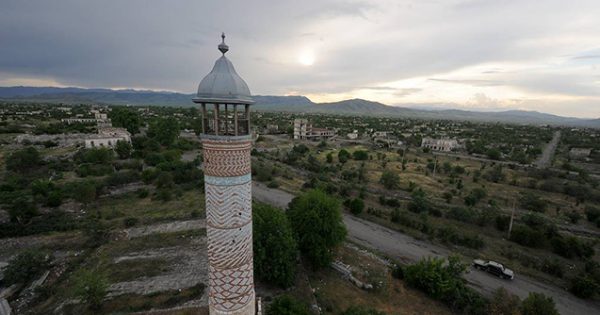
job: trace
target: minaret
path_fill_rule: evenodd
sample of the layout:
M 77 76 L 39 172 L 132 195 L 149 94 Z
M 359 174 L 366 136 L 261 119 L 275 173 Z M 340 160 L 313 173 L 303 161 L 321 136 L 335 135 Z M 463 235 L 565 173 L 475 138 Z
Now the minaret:
M 252 219 L 251 175 L 251 140 L 249 106 L 253 103 L 248 86 L 236 72 L 231 62 L 224 55 L 230 48 L 224 43 L 226 35 L 222 34 L 222 43 L 217 47 L 223 55 L 216 61 L 212 70 L 199 84 L 197 95 L 192 101 L 201 105 L 202 117 L 202 130 L 201 139 L 203 147 L 207 225 L 209 272 L 209 311 L 211 315 L 231 314 L 240 315 L 255 315 L 255 298 L 253 276 Z

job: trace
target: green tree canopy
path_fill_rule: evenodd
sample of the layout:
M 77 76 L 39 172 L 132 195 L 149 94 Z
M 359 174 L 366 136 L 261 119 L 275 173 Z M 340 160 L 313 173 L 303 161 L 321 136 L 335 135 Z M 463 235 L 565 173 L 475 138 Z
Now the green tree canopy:
M 368 157 L 368 152 L 364 150 L 355 150 L 352 155 L 354 160 L 368 160 L 369 156 Z
M 255 204 L 253 208 L 253 239 L 254 261 L 254 270 L 257 277 L 262 280 L 285 288 L 293 285 L 295 277 L 296 267 L 297 244 L 294 238 L 292 229 L 285 213 L 281 210 L 267 205 Z
M 380 180 L 380 182 L 385 188 L 390 189 L 395 189 L 399 188 L 400 180 L 399 175 L 392 171 L 386 170 L 382 173 Z
M 115 146 L 115 151 L 121 160 L 122 159 L 126 159 L 130 157 L 132 152 L 132 146 L 129 142 L 122 140 L 118 140 Z
M 42 160 L 39 152 L 33 147 L 28 147 L 21 150 L 14 152 L 7 157 L 6 162 L 6 168 L 7 170 L 19 173 L 27 173 L 41 165 Z
M 341 214 L 339 201 L 319 190 L 311 190 L 295 198 L 290 204 L 290 208 L 287 212 L 301 252 L 315 268 L 328 267 L 333 258 L 333 250 L 342 243 L 346 235 L 346 229 L 343 223 Z
M 165 146 L 169 146 L 172 145 L 179 135 L 180 129 L 179 123 L 176 119 L 172 118 L 157 118 L 150 123 L 148 131 L 148 136 L 155 139 L 161 144 Z
M 49 267 L 49 260 L 47 254 L 37 249 L 30 249 L 20 253 L 15 257 L 10 260 L 8 265 L 4 270 L 4 280 L 7 285 L 10 285 L 18 283 L 26 283 L 35 278 L 41 275 L 42 272 Z
M 338 159 L 340 163 L 346 163 L 350 157 L 351 156 L 350 153 L 346 150 L 345 149 L 341 149 L 338 153 Z
M 113 108 L 109 115 L 113 126 L 118 127 L 126 128 L 131 134 L 135 134 L 139 132 L 139 128 L 141 125 L 141 117 L 136 111 L 124 108 Z

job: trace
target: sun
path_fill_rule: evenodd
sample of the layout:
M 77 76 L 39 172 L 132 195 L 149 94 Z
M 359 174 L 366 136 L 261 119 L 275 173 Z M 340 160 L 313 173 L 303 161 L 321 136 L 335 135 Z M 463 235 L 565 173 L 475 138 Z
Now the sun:
M 306 66 L 311 66 L 314 64 L 315 60 L 315 56 L 313 52 L 308 50 L 304 50 L 306 51 L 302 51 L 298 56 L 298 61 L 301 65 Z

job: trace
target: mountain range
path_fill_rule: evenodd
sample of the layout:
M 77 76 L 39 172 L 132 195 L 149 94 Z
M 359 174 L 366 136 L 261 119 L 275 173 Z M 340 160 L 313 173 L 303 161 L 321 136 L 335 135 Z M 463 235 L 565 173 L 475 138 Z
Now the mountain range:
M 353 99 L 330 103 L 316 103 L 304 96 L 269 96 L 255 95 L 254 110 L 312 113 L 326 113 L 335 114 L 432 119 L 466 120 L 488 122 L 498 122 L 528 124 L 544 124 L 600 128 L 600 118 L 594 119 L 585 119 L 560 116 L 533 111 L 513 110 L 494 112 L 487 112 L 446 109 L 427 110 L 398 106 L 391 106 L 376 102 L 360 99 Z M 194 95 L 174 92 L 138 90 L 127 89 L 123 90 L 44 87 L 19 87 L 0 87 L 0 101 L 64 103 L 69 104 L 84 103 L 126 105 L 142 106 L 147 105 L 170 106 L 193 106 L 191 100 Z M 413 108 L 417 105 L 407 104 Z

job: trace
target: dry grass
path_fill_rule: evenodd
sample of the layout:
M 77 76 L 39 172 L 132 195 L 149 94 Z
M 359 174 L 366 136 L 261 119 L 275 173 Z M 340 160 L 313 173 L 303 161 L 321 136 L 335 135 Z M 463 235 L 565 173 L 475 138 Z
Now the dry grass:
M 352 248 L 341 248 L 340 257 L 344 263 L 350 264 L 359 276 L 365 280 L 375 274 L 382 274 L 382 278 L 377 277 L 384 283 L 381 288 L 371 291 L 360 289 L 341 277 L 337 272 L 331 269 L 327 269 L 309 274 L 312 286 L 316 289 L 316 294 L 320 307 L 324 310 L 324 314 L 336 314 L 354 305 L 361 305 L 373 308 L 388 314 L 451 314 L 450 310 L 442 304 L 429 298 L 419 291 L 406 287 L 402 281 L 392 278 L 388 268 L 378 260 Z

